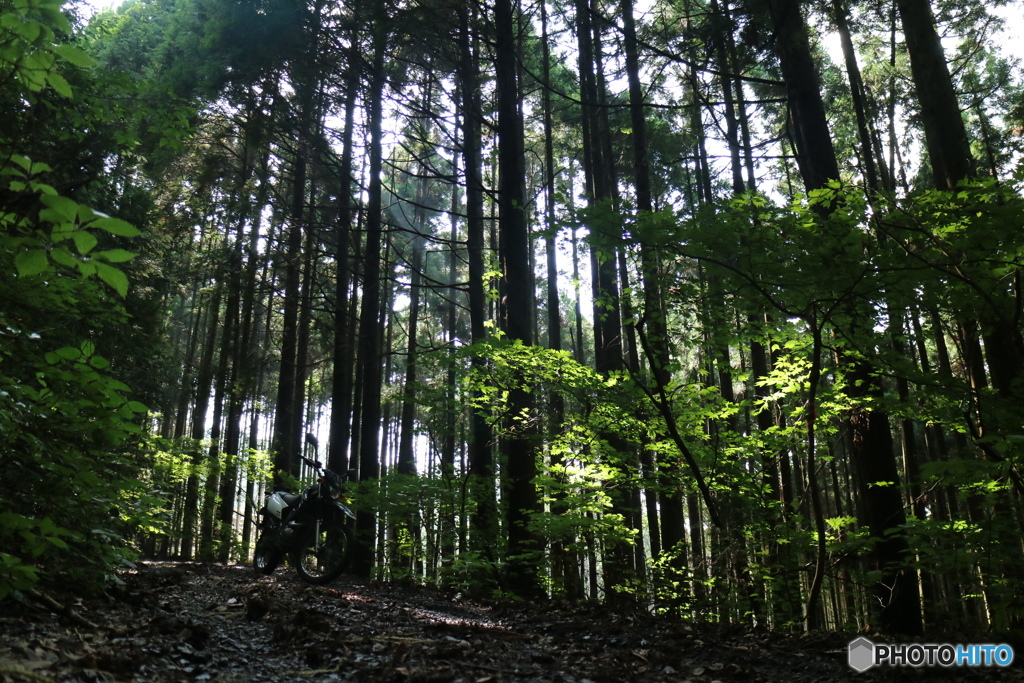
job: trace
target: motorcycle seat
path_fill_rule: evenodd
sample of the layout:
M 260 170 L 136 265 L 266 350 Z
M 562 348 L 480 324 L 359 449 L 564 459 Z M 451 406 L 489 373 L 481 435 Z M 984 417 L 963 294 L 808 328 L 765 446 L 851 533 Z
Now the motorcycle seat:
M 285 502 L 288 506 L 293 506 L 300 502 L 302 499 L 301 495 L 298 495 L 286 492 L 278 492 L 281 497 Z

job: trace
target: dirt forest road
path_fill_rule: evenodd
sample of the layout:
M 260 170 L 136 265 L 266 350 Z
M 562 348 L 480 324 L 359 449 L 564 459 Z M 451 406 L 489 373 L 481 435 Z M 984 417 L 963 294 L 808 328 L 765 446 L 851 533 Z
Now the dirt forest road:
M 0 682 L 14 683 L 26 681 L 101 682 L 323 682 L 350 681 L 499 683 L 504 682 L 620 683 L 626 681 L 692 683 L 734 682 L 827 683 L 846 681 L 1024 681 L 1024 672 L 1018 664 L 1008 669 L 873 669 L 858 675 L 847 664 L 848 633 L 800 637 L 689 624 L 598 608 L 515 603 L 485 604 L 429 590 L 367 584 L 343 577 L 329 587 L 306 586 L 288 569 L 263 578 L 242 566 L 153 563 L 126 577 L 127 586 L 113 597 L 79 602 L 69 595 L 31 595 L 0 604 Z

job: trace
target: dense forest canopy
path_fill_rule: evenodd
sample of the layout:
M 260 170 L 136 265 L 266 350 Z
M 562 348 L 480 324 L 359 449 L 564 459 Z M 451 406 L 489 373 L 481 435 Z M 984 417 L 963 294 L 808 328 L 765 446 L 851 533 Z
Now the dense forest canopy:
M 247 562 L 264 494 L 308 478 L 300 453 L 357 473 L 354 574 L 491 595 L 601 600 L 687 619 L 785 629 L 865 629 L 895 633 L 1011 631 L 1024 619 L 1024 485 L 1023 82 L 1019 63 L 998 49 L 1001 2 L 729 0 L 492 0 L 131 0 L 99 13 L 57 0 L 0 0 L 0 432 L 0 597 L 67 577 L 98 588 L 140 556 Z

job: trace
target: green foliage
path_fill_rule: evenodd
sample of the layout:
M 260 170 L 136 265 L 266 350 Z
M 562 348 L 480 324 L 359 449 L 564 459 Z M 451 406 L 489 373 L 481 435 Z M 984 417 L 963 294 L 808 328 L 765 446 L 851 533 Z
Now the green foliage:
M 0 452 L 0 598 L 44 580 L 71 580 L 86 590 L 100 585 L 135 555 L 124 539 L 141 526 L 151 525 L 151 498 L 135 474 L 138 465 L 130 453 L 141 437 L 140 420 L 147 410 L 115 376 L 111 361 L 100 353 L 94 340 L 99 329 L 124 322 L 123 298 L 128 294 L 128 276 L 118 267 L 134 257 L 122 241 L 140 234 L 131 224 L 89 208 L 60 190 L 66 178 L 35 154 L 57 149 L 46 144 L 59 137 L 58 126 L 29 122 L 27 113 L 0 138 L 0 270 L 9 276 L 0 279 L 0 429 L 4 436 Z M 82 80 L 78 70 L 92 66 L 92 59 L 66 39 L 72 27 L 54 0 L 18 0 L 0 11 L 0 80 L 4 102 L 18 102 L 12 112 L 30 105 L 58 111 L 74 111 L 72 81 Z
M 675 616 L 681 618 L 690 618 L 695 610 L 701 608 L 696 603 L 693 589 L 694 581 L 699 581 L 691 567 L 687 566 L 685 546 L 680 545 L 664 550 L 658 557 L 652 558 L 649 567 L 651 573 L 650 590 L 655 614 Z
M 10 512 L 0 514 L 0 528 L 4 529 L 4 534 L 17 538 L 30 561 L 41 556 L 52 547 L 63 550 L 68 548 L 65 538 L 73 535 L 70 531 L 57 527 L 49 517 L 38 520 Z M 0 601 L 13 590 L 22 590 L 30 588 L 39 580 L 39 569 L 31 564 L 23 562 L 21 558 L 0 552 Z
M 467 493 L 467 479 L 442 472 L 435 472 L 423 477 L 392 472 L 379 479 L 361 482 L 353 487 L 351 505 L 355 510 L 371 510 L 376 514 L 385 514 L 392 529 L 386 545 L 388 578 L 395 580 L 410 580 L 423 577 L 416 573 L 416 567 L 422 567 L 429 553 L 435 559 L 441 545 L 454 546 L 454 528 L 438 529 L 436 523 L 439 519 L 465 518 L 476 513 L 475 501 Z M 459 582 L 456 576 L 466 568 L 464 564 L 469 558 L 463 558 L 463 564 L 454 566 L 449 563 L 440 581 L 447 585 L 452 581 Z
M 458 554 L 443 571 L 442 582 L 446 587 L 471 595 L 499 599 L 516 599 L 517 595 L 502 588 L 505 583 L 503 577 L 506 573 L 507 564 L 497 561 L 492 553 L 465 551 Z
M 63 0 L 15 0 L 0 13 L 0 87 L 16 89 L 24 92 L 37 93 L 48 88 L 65 97 L 72 97 L 72 88 L 57 67 L 63 62 L 82 67 L 90 67 L 94 61 L 79 48 L 66 42 L 61 38 L 72 31 L 71 24 L 62 11 Z
M 629 528 L 623 515 L 611 511 L 613 504 L 611 491 L 625 483 L 623 469 L 601 462 L 595 462 L 593 451 L 571 460 L 566 460 L 552 465 L 538 477 L 537 483 L 543 492 L 544 510 L 533 514 L 529 527 L 550 541 L 561 543 L 566 550 L 584 552 L 595 550 L 602 546 L 611 546 L 621 542 L 635 543 L 635 531 Z
M 42 574 L 66 576 L 92 587 L 112 576 L 111 572 L 133 555 L 121 541 L 131 526 L 126 521 L 137 520 L 139 489 L 135 486 L 132 463 L 121 449 L 140 432 L 136 419 L 145 407 L 125 397 L 126 386 L 102 372 L 108 363 L 85 342 L 81 347 L 64 347 L 42 354 L 27 377 L 0 374 L 0 427 L 5 435 L 0 470 L 0 515 L 4 520 L 0 536 L 9 554 L 4 560 L 6 575 L 0 578 L 0 594 L 25 585 Z M 25 361 L 24 343 L 42 345 L 46 339 L 40 335 L 35 339 L 8 326 L 0 338 L 0 359 L 5 367 L 13 357 Z
M 134 237 L 140 234 L 136 228 L 124 221 L 95 211 L 57 193 L 54 188 L 40 180 L 49 169 L 45 164 L 35 163 L 24 157 L 12 154 L 7 164 L 0 166 L 0 176 L 7 180 L 7 187 L 12 192 L 33 194 L 43 207 L 37 213 L 19 216 L 9 213 L 0 218 L 0 229 L 4 235 L 4 248 L 15 253 L 14 264 L 20 278 L 30 278 L 46 273 L 53 264 L 76 269 L 83 278 L 96 276 L 123 297 L 127 295 L 128 280 L 124 272 L 111 264 L 129 261 L 135 254 L 122 248 L 96 249 L 99 243 L 98 230 L 120 237 Z

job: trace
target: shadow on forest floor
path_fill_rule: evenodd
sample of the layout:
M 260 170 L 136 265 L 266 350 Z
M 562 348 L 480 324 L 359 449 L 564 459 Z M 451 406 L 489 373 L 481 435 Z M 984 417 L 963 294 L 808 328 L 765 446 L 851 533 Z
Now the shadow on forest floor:
M 689 624 L 614 612 L 599 607 L 559 608 L 549 604 L 487 604 L 450 597 L 436 591 L 364 584 L 344 577 L 326 588 L 302 584 L 290 570 L 259 578 L 247 567 L 152 562 L 126 578 L 127 586 L 112 599 L 76 601 L 72 594 L 7 600 L 0 618 L 0 682 L 41 681 L 121 682 L 210 681 L 255 682 L 302 681 L 489 682 L 560 681 L 565 683 L 643 681 L 831 683 L 841 681 L 1024 681 L 1024 672 L 1018 663 L 1011 670 L 922 668 L 918 669 L 873 669 L 859 675 L 847 666 L 847 633 L 800 637 Z

